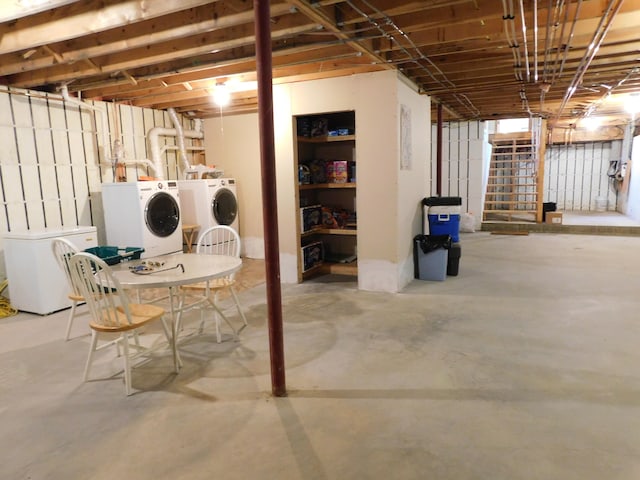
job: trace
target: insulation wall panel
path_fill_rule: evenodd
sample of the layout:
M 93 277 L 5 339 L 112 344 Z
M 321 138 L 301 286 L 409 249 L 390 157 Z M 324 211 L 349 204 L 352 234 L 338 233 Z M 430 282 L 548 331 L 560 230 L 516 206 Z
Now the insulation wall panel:
M 618 196 L 614 181 L 608 175 L 611 161 L 619 160 L 620 141 L 607 141 L 605 142 L 590 142 L 567 145 L 552 145 L 547 147 L 545 158 L 545 166 L 543 202 L 556 202 L 558 210 L 573 211 L 596 211 L 596 198 L 602 197 L 607 199 L 607 210 L 616 211 L 618 202 Z
M 441 196 L 458 196 L 462 198 L 462 211 L 473 213 L 478 225 L 481 217 L 483 193 L 483 151 L 485 122 L 471 121 L 467 122 L 447 122 L 443 123 Z M 432 141 L 431 184 L 431 195 L 437 195 L 436 154 L 437 125 L 433 123 L 431 136 Z
M 0 136 L 3 140 L 0 157 L 0 249 L 2 249 L 2 235 L 7 232 L 38 228 L 84 225 L 98 226 L 99 240 L 104 241 L 102 210 L 100 198 L 101 183 L 114 181 L 114 171 L 111 163 L 114 139 L 120 138 L 124 146 L 124 161 L 149 159 L 147 132 L 154 127 L 175 128 L 167 112 L 123 105 L 92 102 L 86 103 L 101 109 L 106 115 L 69 103 L 64 103 L 59 96 L 21 90 L 0 91 Z M 160 136 L 160 144 L 174 147 L 162 156 L 164 176 L 168 179 L 177 179 L 181 171 L 173 137 Z M 132 165 L 126 168 L 127 181 L 136 181 L 140 176 L 153 174 L 148 167 Z M 182 118 L 183 129 L 194 129 L 193 121 Z M 0 253 L 0 279 L 5 278 L 4 259 Z M 102 129 L 105 115 L 108 119 L 108 130 Z M 196 163 L 193 155 L 188 151 L 190 163 Z M 192 139 L 184 139 L 188 147 Z

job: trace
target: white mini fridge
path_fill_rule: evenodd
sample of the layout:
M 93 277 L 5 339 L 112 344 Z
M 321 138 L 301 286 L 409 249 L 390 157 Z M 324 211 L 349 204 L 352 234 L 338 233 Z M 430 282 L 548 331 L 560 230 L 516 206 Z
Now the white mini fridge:
M 80 250 L 97 246 L 97 228 L 92 226 L 79 226 L 77 227 L 63 227 L 9 232 L 4 234 L 4 254 L 6 271 L 8 282 L 9 299 L 12 306 L 22 311 L 44 315 L 72 306 L 68 297 L 70 290 L 65 275 L 58 265 L 54 257 L 51 246 L 52 238 L 63 237 L 70 241 Z

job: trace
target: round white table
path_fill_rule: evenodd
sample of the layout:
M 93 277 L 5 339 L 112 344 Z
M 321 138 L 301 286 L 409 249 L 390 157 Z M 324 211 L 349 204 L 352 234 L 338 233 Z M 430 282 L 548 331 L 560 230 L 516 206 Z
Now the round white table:
M 175 301 L 176 289 L 180 286 L 202 282 L 229 275 L 239 270 L 242 265 L 242 261 L 239 257 L 190 253 L 178 253 L 174 254 L 121 263 L 110 267 L 123 288 L 130 289 L 168 288 L 169 293 L 169 299 L 171 315 L 172 343 L 171 347 L 176 365 L 180 364 L 177 348 L 177 329 Z M 143 265 L 143 262 L 152 265 L 159 261 L 162 265 L 152 267 L 151 271 L 134 274 L 130 267 Z M 222 314 L 216 305 L 212 303 L 212 307 Z

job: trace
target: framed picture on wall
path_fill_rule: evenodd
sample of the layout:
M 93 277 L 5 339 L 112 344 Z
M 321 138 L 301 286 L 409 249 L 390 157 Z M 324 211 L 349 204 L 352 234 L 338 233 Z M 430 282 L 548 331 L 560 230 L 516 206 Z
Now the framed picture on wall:
M 400 145 L 401 149 L 400 156 L 400 170 L 411 170 L 412 152 L 411 129 L 411 111 L 409 107 L 401 103 L 400 108 Z

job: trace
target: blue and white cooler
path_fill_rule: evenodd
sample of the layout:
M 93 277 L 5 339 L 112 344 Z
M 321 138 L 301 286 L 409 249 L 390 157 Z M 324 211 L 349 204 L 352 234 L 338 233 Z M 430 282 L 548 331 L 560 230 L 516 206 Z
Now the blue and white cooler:
M 459 242 L 460 219 L 461 211 L 461 197 L 428 197 L 423 200 L 423 219 L 424 223 L 423 230 L 423 234 L 436 235 L 450 235 L 453 243 Z

